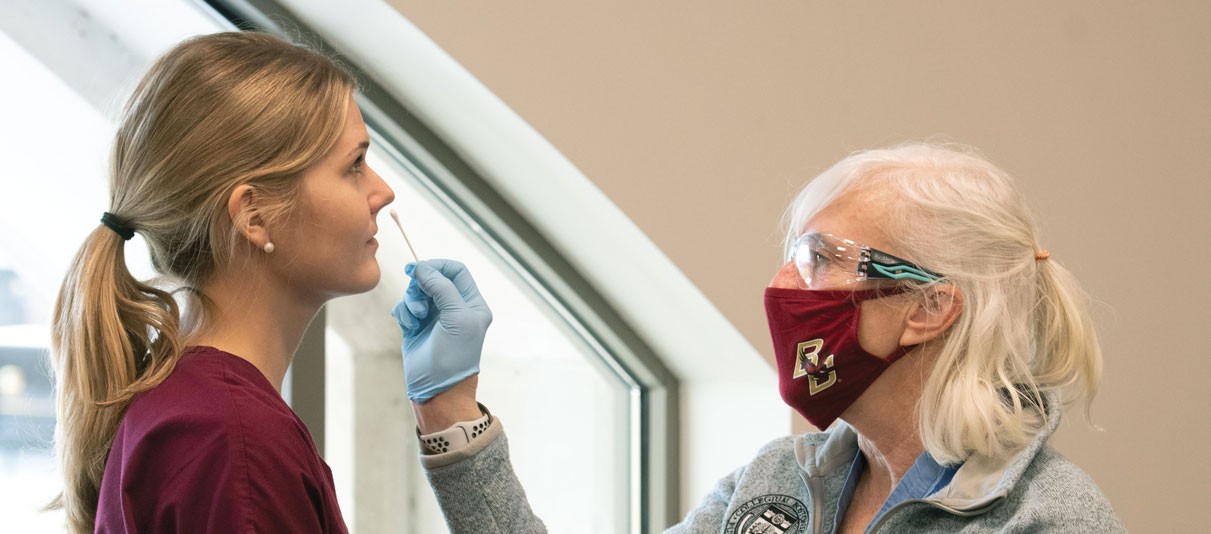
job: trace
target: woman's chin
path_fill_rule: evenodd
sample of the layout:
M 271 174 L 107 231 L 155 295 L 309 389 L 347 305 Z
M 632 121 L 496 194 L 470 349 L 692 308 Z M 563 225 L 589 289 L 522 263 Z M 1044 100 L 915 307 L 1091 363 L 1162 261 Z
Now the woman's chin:
M 381 279 L 381 271 L 376 262 L 373 262 L 371 267 L 367 268 L 363 275 L 359 277 L 354 293 L 364 293 L 374 289 L 379 283 Z
M 332 297 L 348 296 L 365 293 L 370 291 L 377 287 L 381 279 L 381 272 L 376 263 L 371 267 L 369 266 L 356 273 L 356 276 L 352 276 L 342 281 L 331 293 Z

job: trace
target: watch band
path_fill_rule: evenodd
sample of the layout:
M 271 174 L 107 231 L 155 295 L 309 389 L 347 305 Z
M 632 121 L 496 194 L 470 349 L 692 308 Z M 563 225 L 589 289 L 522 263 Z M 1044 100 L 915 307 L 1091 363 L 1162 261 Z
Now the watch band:
M 418 427 L 417 434 L 423 448 L 427 453 L 436 454 L 459 450 L 465 447 L 484 432 L 491 424 L 491 415 L 483 405 L 479 403 L 479 408 L 484 415 L 480 418 L 472 421 L 458 422 L 441 431 L 429 434 L 421 435 Z

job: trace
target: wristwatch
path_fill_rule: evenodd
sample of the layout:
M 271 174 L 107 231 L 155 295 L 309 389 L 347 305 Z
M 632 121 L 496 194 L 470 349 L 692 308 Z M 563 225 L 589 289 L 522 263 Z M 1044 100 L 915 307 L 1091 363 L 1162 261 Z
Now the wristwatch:
M 437 454 L 460 450 L 468 445 L 476 438 L 483 434 L 491 424 L 491 415 L 484 405 L 477 403 L 483 416 L 473 421 L 458 422 L 440 432 L 422 435 L 417 427 L 417 435 L 425 452 L 429 454 Z

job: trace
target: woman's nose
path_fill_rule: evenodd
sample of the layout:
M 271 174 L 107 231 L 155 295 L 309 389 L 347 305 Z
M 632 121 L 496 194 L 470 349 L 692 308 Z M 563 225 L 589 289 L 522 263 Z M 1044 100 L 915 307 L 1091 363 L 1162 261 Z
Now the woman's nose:
M 804 284 L 797 268 L 793 261 L 787 261 L 777 272 L 768 287 L 778 288 L 795 289 L 802 289 Z
M 373 173 L 378 182 L 376 190 L 372 198 L 372 212 L 376 213 L 384 207 L 390 204 L 395 200 L 395 196 L 394 192 L 388 184 L 377 173 Z

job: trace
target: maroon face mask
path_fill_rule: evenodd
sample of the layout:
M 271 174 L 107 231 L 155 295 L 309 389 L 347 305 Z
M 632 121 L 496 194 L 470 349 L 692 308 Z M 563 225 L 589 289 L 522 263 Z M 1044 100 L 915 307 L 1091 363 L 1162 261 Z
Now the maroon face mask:
M 900 347 L 884 360 L 867 352 L 859 344 L 857 329 L 861 302 L 903 292 L 902 288 L 853 291 L 830 291 L 775 288 L 771 287 L 765 290 L 764 302 L 776 358 L 780 393 L 783 400 L 819 429 L 827 428 L 894 362 L 905 355 L 912 347 Z

